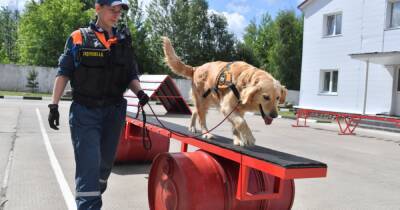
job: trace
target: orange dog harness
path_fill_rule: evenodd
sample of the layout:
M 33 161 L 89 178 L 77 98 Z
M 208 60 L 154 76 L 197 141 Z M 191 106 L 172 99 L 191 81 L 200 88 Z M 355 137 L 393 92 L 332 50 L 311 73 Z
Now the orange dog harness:
M 213 91 L 219 96 L 218 92 L 221 88 L 222 89 L 230 88 L 239 101 L 240 101 L 240 94 L 235 85 L 233 82 L 232 72 L 231 74 L 230 70 L 229 72 L 231 64 L 233 64 L 233 62 L 229 62 L 222 70 L 219 74 L 216 79 L 215 87 L 208 89 L 203 95 L 204 99 L 206 97 Z

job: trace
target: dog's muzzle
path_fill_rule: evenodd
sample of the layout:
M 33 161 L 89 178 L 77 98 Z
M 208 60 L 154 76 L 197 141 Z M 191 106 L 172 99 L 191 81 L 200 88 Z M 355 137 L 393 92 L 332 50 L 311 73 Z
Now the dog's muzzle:
M 268 114 L 270 115 L 266 115 L 263 109 L 261 103 L 259 106 L 260 112 L 264 121 L 266 125 L 270 125 L 272 123 L 273 119 L 277 117 L 278 115 L 276 111 L 273 111 Z

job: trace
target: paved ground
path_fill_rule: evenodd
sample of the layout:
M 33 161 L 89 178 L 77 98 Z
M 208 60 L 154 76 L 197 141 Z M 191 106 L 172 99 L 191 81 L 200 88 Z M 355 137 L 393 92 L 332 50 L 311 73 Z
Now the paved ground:
M 293 128 L 289 125 L 294 121 L 283 119 L 275 120 L 272 125 L 267 127 L 259 116 L 249 115 L 246 118 L 254 132 L 259 145 L 328 163 L 328 178 L 296 180 L 296 195 L 293 209 L 305 210 L 310 209 L 322 210 L 327 209 L 372 209 L 400 209 L 400 134 L 373 130 L 357 129 L 357 136 L 337 136 L 337 124 L 311 124 L 311 128 Z M 60 106 L 61 118 L 61 129 L 57 131 L 50 130 L 46 122 L 48 109 L 46 105 L 49 101 L 35 101 L 4 99 L 0 99 L 0 206 L 5 210 L 61 210 L 68 209 L 64 196 L 74 192 L 74 160 L 67 119 L 69 102 L 62 102 Z M 143 164 L 135 165 L 120 165 L 115 167 L 111 176 L 108 191 L 103 195 L 104 209 L 139 210 L 148 210 L 147 197 L 147 182 L 150 165 Z M 46 144 L 47 137 L 54 152 L 54 156 L 60 166 L 58 172 L 54 173 Z M 216 111 L 211 110 L 208 119 L 209 127 L 215 125 L 222 117 Z M 186 125 L 189 119 L 186 117 L 166 116 L 162 118 Z M 214 132 L 220 135 L 230 136 L 230 124 L 225 124 Z M 178 151 L 180 145 L 172 140 L 171 145 L 171 151 Z M 44 133 L 41 133 L 40 118 L 44 121 Z M 66 180 L 64 187 L 62 180 Z

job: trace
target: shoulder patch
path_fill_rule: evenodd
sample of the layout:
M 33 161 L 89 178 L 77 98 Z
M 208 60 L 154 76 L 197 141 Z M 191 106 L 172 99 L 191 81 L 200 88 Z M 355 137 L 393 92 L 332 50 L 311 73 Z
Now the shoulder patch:
M 78 30 L 80 29 L 76 30 L 73 32 L 72 32 L 71 36 L 73 40 L 73 44 L 78 45 L 82 45 L 82 35 L 80 30 Z

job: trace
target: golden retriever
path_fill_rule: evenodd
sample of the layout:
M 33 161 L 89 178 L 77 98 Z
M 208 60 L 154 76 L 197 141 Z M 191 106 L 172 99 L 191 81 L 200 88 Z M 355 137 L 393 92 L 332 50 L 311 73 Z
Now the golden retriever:
M 255 144 L 255 139 L 251 131 L 244 118 L 245 112 L 264 112 L 263 116 L 266 125 L 272 124 L 272 119 L 278 117 L 278 103 L 284 103 L 287 93 L 287 89 L 283 86 L 267 72 L 244 62 L 239 61 L 231 63 L 229 70 L 233 83 L 240 94 L 240 104 L 238 105 L 238 99 L 230 88 L 219 89 L 218 91 L 212 91 L 208 96 L 204 97 L 205 92 L 215 87 L 217 78 L 222 70 L 228 65 L 228 62 L 217 61 L 215 62 L 209 62 L 197 67 L 192 67 L 183 63 L 177 55 L 170 41 L 167 37 L 163 37 L 163 48 L 167 65 L 177 74 L 192 80 L 192 97 L 195 107 L 191 117 L 191 122 L 188 129 L 192 132 L 196 132 L 196 120 L 198 117 L 201 128 L 201 132 L 205 133 L 202 138 L 212 139 L 213 135 L 207 132 L 208 130 L 206 124 L 206 115 L 208 110 L 211 105 L 217 106 L 225 116 L 232 112 L 228 119 L 233 124 L 233 136 L 234 144 L 242 146 Z M 232 111 L 236 106 L 236 110 Z

